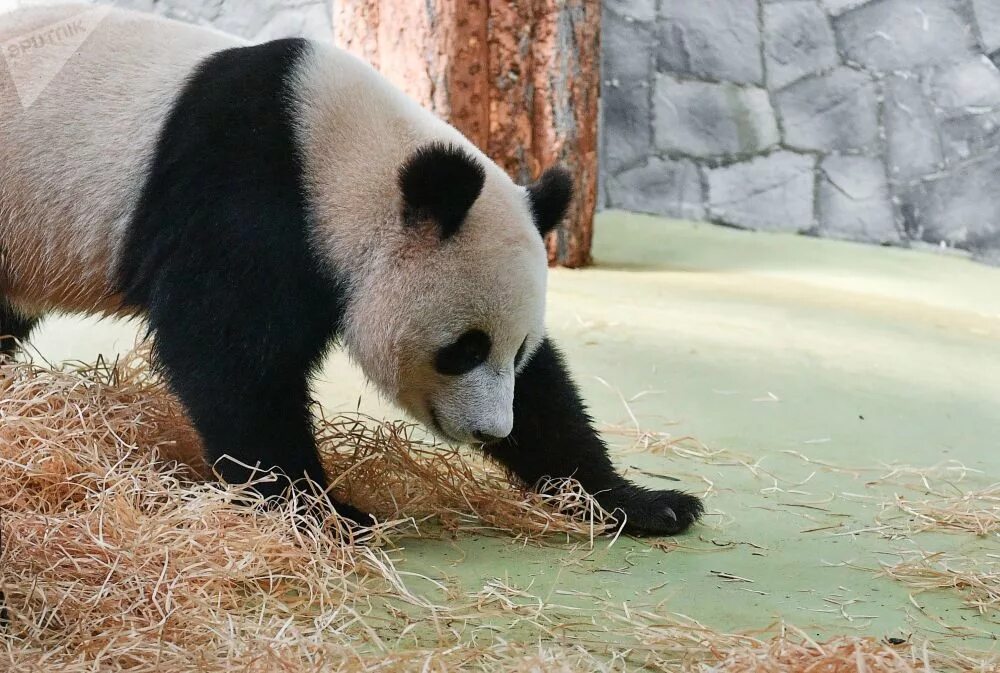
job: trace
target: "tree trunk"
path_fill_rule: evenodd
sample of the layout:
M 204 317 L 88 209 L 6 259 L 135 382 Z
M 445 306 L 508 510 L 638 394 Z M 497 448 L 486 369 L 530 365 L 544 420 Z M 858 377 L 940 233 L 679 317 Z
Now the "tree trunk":
M 575 194 L 566 223 L 548 239 L 550 263 L 579 268 L 589 263 L 594 211 L 596 207 L 600 0 L 334 0 L 334 31 L 336 43 L 367 60 L 409 94 L 454 125 L 521 184 L 536 178 L 545 168 L 558 163 L 567 167 L 574 176 Z

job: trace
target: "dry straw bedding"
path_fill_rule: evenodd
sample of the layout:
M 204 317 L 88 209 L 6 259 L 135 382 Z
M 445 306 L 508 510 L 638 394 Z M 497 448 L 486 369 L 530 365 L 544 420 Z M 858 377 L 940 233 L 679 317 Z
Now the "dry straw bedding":
M 207 468 L 198 461 L 198 440 L 175 401 L 155 378 L 140 355 L 120 363 L 58 371 L 29 364 L 0 364 L 0 585 L 6 597 L 0 632 L 0 671 L 466 671 L 616 671 L 637 669 L 727 671 L 998 671 L 996 659 L 938 652 L 925 643 L 894 643 L 849 636 L 821 644 L 788 627 L 765 638 L 720 633 L 661 609 L 642 612 L 596 602 L 589 612 L 560 607 L 495 579 L 473 594 L 440 584 L 441 605 L 409 590 L 414 576 L 397 568 L 401 555 L 393 542 L 405 536 L 490 530 L 532 540 L 559 533 L 591 541 L 608 530 L 607 515 L 572 482 L 563 483 L 555 496 L 534 495 L 508 484 L 497 470 L 471 456 L 415 441 L 410 427 L 355 417 L 319 418 L 318 439 L 341 496 L 380 515 L 385 522 L 360 539 L 351 538 L 335 519 L 319 523 L 297 516 L 295 502 L 280 510 L 244 502 L 246 493 L 203 479 Z

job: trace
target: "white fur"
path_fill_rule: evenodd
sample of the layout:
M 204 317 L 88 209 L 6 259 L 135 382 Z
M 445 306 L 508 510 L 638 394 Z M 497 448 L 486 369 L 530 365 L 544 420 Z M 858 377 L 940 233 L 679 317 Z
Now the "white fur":
M 0 16 L 0 148 L 0 292 L 32 315 L 53 309 L 114 312 L 118 300 L 110 294 L 110 283 L 125 230 L 137 201 L 158 133 L 180 89 L 193 67 L 208 54 L 241 43 L 220 33 L 138 13 L 87 6 L 32 7 Z M 67 34 L 54 32 L 79 20 L 87 30 L 79 47 L 67 49 L 51 40 Z M 41 73 L 41 91 L 24 90 L 22 83 Z M 49 76 L 53 58 L 59 60 L 68 53 L 69 58 Z M 35 47 L 24 50 L 19 46 L 35 38 Z

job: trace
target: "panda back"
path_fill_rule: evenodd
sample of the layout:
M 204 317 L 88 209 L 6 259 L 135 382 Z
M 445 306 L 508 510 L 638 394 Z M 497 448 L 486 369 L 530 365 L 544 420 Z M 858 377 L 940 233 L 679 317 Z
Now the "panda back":
M 26 9 L 0 15 L 0 208 L 0 294 L 32 313 L 53 309 L 114 312 L 120 303 L 112 290 L 118 256 L 146 178 L 162 128 L 181 90 L 197 65 L 209 55 L 244 43 L 218 32 L 148 15 L 99 6 L 64 6 Z

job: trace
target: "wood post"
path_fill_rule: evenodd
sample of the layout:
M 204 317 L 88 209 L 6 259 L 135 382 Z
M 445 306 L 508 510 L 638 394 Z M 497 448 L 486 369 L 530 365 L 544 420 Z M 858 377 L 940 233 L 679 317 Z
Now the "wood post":
M 597 129 L 599 86 L 600 0 L 334 0 L 334 41 L 370 62 L 399 87 L 457 127 L 515 179 L 523 184 L 537 177 L 547 167 L 561 163 L 573 173 L 576 189 L 567 222 L 548 240 L 550 263 L 576 268 L 589 263 L 597 184 Z

